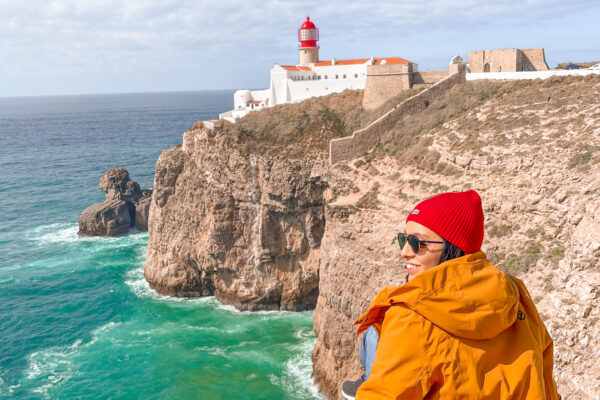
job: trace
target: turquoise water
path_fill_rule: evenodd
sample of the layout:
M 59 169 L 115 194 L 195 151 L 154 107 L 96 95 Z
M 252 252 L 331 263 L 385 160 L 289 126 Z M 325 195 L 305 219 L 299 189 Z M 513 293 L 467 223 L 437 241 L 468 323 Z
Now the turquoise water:
M 312 383 L 310 354 L 314 341 L 311 313 L 266 312 L 240 312 L 211 298 L 184 300 L 160 296 L 149 288 L 143 277 L 143 267 L 148 237 L 147 233 L 135 233 L 119 238 L 78 238 L 77 233 L 77 216 L 84 208 L 103 199 L 104 195 L 96 186 L 101 174 L 111 167 L 123 166 L 142 187 L 151 187 L 156 159 L 162 149 L 181 143 L 181 134 L 197 120 L 213 118 L 221 111 L 231 108 L 232 91 L 25 98 L 0 98 L 0 398 L 39 399 L 104 398 L 189 399 L 320 399 Z

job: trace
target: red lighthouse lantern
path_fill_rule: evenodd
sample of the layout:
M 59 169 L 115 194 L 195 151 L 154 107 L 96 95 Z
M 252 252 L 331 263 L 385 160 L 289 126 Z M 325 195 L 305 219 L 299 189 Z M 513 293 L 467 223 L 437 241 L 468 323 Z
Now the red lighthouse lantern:
M 300 55 L 300 65 L 307 65 L 318 62 L 318 49 L 317 42 L 319 39 L 319 31 L 307 15 L 306 20 L 298 30 L 298 39 L 300 43 L 299 49 Z
M 317 47 L 317 42 L 319 39 L 319 32 L 314 23 L 310 21 L 309 17 L 307 16 L 306 20 L 298 30 L 298 39 L 301 43 L 300 47 Z

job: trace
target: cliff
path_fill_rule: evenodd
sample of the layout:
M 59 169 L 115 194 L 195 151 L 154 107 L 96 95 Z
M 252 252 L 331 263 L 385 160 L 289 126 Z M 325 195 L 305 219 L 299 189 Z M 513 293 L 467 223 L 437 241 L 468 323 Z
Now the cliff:
M 326 149 L 330 138 L 343 134 L 344 121 L 339 119 L 334 106 L 341 101 L 353 104 L 359 111 L 360 95 L 350 92 L 328 98 L 332 107 L 322 107 L 322 102 L 305 102 L 301 107 L 285 106 L 276 107 L 268 114 L 257 112 L 235 125 L 228 124 L 221 129 L 213 130 L 204 128 L 200 122 L 183 135 L 183 145 L 163 151 L 156 165 L 155 190 L 150 209 L 149 236 L 145 276 L 150 285 L 159 293 L 174 296 L 196 296 L 215 295 L 219 300 L 242 309 L 306 310 L 315 308 L 318 292 L 320 245 L 325 226 L 324 213 L 325 192 L 328 186 L 321 176 L 326 164 Z M 298 118 L 277 120 L 279 115 L 289 116 L 289 112 L 300 112 Z M 317 135 L 307 133 L 313 128 L 319 130 Z
M 417 202 L 436 193 L 475 189 L 481 194 L 486 219 L 483 249 L 494 264 L 524 280 L 555 343 L 555 375 L 561 395 L 567 399 L 598 399 L 600 395 L 600 306 L 600 137 L 600 78 L 568 78 L 540 82 L 466 83 L 439 99 L 420 115 L 408 118 L 389 131 L 377 149 L 362 159 L 333 167 L 328 182 L 334 195 L 326 207 L 326 227 L 321 246 L 319 297 L 314 315 L 314 326 L 318 339 L 313 352 L 314 376 L 329 399 L 339 399 L 342 381 L 360 376 L 359 343 L 352 324 L 384 285 L 404 283 L 405 276 L 394 237 L 403 227 L 406 216 Z
M 476 189 L 482 197 L 487 222 L 483 248 L 493 263 L 524 280 L 555 342 L 555 376 L 564 399 L 597 399 L 600 388 L 600 307 L 600 210 L 600 77 L 588 76 L 521 82 L 466 82 L 430 103 L 426 110 L 403 119 L 384 133 L 378 147 L 364 158 L 330 167 L 326 162 L 328 140 L 350 134 L 383 113 L 389 104 L 370 114 L 360 110 L 360 94 L 350 92 L 252 113 L 237 123 L 212 132 L 199 126 L 185 133 L 183 145 L 164 151 L 157 164 L 154 193 L 150 210 L 148 258 L 145 267 L 146 278 L 159 293 L 182 296 L 213 295 L 242 309 L 308 309 L 315 305 L 314 324 L 317 340 L 313 353 L 314 378 L 327 398 L 337 400 L 343 380 L 361 375 L 358 353 L 359 340 L 352 324 L 383 285 L 403 283 L 405 276 L 394 239 L 411 207 L 419 201 L 440 192 Z

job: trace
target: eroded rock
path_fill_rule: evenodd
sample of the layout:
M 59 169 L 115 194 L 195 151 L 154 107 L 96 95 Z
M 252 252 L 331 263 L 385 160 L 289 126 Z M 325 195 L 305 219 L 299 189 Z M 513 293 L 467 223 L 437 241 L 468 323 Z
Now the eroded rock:
M 120 168 L 113 168 L 101 176 L 98 187 L 106 193 L 106 198 L 104 202 L 95 204 L 85 209 L 79 216 L 79 229 L 78 234 L 84 236 L 116 236 L 128 233 L 130 228 L 135 226 L 140 230 L 147 230 L 149 207 L 153 189 L 140 190 L 139 184 L 130 179 L 127 170 Z
M 163 151 L 157 162 L 155 180 L 155 191 L 150 207 L 149 240 L 145 270 L 145 276 L 150 285 L 161 294 L 184 297 L 214 295 L 224 302 L 246 310 L 272 309 L 279 310 L 305 310 L 315 308 L 318 292 L 320 245 L 325 226 L 323 192 L 327 186 L 317 171 L 324 166 L 322 162 L 304 160 L 295 161 L 244 153 L 231 143 L 231 138 L 203 129 L 195 129 L 185 133 L 183 145 Z

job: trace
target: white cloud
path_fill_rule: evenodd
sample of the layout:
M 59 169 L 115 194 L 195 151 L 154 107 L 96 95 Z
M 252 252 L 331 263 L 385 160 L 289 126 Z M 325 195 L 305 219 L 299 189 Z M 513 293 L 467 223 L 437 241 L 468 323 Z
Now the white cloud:
M 556 0 L 495 1 L 471 0 L 378 1 L 330 1 L 306 0 L 302 2 L 281 0 L 146 0 L 79 0 L 30 1 L 0 0 L 0 56 L 3 60 L 0 66 L 0 96 L 4 87 L 19 87 L 15 79 L 27 87 L 27 82 L 51 78 L 65 81 L 65 91 L 78 90 L 69 87 L 68 76 L 112 70 L 112 77 L 119 79 L 119 70 L 125 83 L 128 70 L 155 73 L 157 79 L 177 74 L 177 63 L 195 63 L 199 71 L 220 72 L 215 63 L 234 63 L 232 74 L 240 62 L 263 64 L 263 75 L 269 67 L 264 61 L 295 59 L 296 31 L 308 13 L 321 30 L 321 43 L 327 45 L 326 52 L 334 53 L 336 48 L 345 53 L 370 47 L 376 50 L 390 48 L 386 53 L 396 51 L 400 42 L 404 49 L 411 49 L 410 43 L 431 31 L 464 33 L 490 25 L 533 25 L 553 18 L 560 20 L 571 13 L 599 8 L 595 1 L 568 2 Z M 425 43 L 434 51 L 439 44 Z

